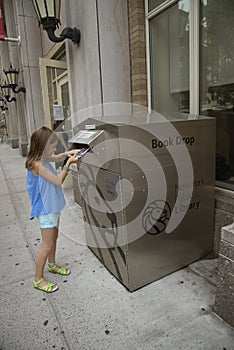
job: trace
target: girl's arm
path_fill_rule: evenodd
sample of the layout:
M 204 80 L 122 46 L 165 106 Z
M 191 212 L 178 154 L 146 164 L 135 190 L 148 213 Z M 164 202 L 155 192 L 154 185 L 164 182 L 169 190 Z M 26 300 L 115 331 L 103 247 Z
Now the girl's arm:
M 67 161 L 61 172 L 57 175 L 53 173 L 46 167 L 40 162 L 35 162 L 32 171 L 38 175 L 42 176 L 47 180 L 56 186 L 60 186 L 62 184 L 66 177 L 69 170 L 69 167 L 71 163 L 74 163 L 78 161 L 78 159 L 73 156 L 71 156 Z
M 78 154 L 76 153 L 80 151 L 77 149 L 73 150 L 67 151 L 66 152 L 55 155 L 48 156 L 47 159 L 52 162 L 56 162 L 62 160 L 63 160 L 67 157 L 70 157 L 76 154 Z

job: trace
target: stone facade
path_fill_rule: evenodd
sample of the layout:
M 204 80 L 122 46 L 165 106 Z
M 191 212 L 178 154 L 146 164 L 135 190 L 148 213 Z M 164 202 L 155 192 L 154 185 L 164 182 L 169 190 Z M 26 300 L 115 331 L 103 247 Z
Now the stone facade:
M 234 224 L 222 228 L 219 257 L 218 270 L 218 278 L 215 304 L 214 308 L 215 312 L 234 327 Z
M 223 227 L 233 223 L 234 215 L 234 193 L 232 196 L 230 193 L 219 190 L 216 190 L 215 199 L 216 197 L 215 206 L 215 221 L 214 242 L 214 253 L 217 258 L 220 249 L 221 231 Z

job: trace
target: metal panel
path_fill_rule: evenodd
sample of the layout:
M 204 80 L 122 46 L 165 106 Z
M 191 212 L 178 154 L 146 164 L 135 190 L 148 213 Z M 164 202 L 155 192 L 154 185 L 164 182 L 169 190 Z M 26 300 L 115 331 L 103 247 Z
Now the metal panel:
M 100 260 L 123 284 L 128 285 L 127 262 L 127 245 L 123 244 L 126 240 L 126 234 L 125 221 L 123 209 L 122 198 L 120 197 L 117 198 L 119 209 L 118 211 L 113 211 L 110 203 L 116 198 L 116 185 L 120 179 L 120 175 L 118 174 L 101 169 L 94 169 L 94 167 L 89 165 L 84 165 L 80 174 L 79 175 L 79 183 L 83 204 L 82 204 L 85 226 L 86 240 L 89 247 Z M 95 181 L 95 175 L 97 170 L 98 173 Z
M 215 119 L 198 116 L 191 121 L 186 115 L 177 114 L 170 117 L 171 123 L 159 121 L 150 116 L 142 123 L 137 125 L 133 123 L 125 124 L 121 122 L 121 118 L 111 117 L 113 123 L 106 123 L 105 118 L 97 123 L 98 130 L 104 130 L 100 137 L 95 138 L 95 146 L 92 153 L 86 155 L 79 167 L 79 180 L 81 192 L 84 200 L 83 209 L 87 244 L 109 270 L 131 291 L 135 290 L 205 256 L 212 250 L 213 244 L 214 197 L 215 161 Z M 193 176 L 181 179 L 180 174 L 188 165 L 183 157 L 183 150 L 187 150 L 192 164 Z M 173 219 L 177 224 L 168 231 L 169 224 Z M 128 122 L 134 121 L 130 115 Z M 160 136 L 155 140 L 155 134 Z M 185 147 L 180 147 L 183 142 Z M 171 134 L 171 130 L 177 131 Z
M 104 131 L 102 130 L 81 130 L 67 142 L 72 143 L 78 143 L 90 145 L 94 142 L 95 139 L 101 135 Z

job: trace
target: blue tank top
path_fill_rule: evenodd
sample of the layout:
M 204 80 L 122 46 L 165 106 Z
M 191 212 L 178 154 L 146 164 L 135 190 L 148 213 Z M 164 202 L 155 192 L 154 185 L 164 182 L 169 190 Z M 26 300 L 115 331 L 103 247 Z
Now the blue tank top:
M 61 185 L 57 186 L 53 184 L 47 180 L 42 176 L 38 175 L 34 175 L 30 169 L 27 171 L 26 184 L 27 190 L 30 198 L 31 206 L 30 220 L 40 214 L 44 214 L 56 212 L 60 212 L 64 207 L 66 203 Z M 50 171 L 57 175 L 56 171 L 47 160 L 44 164 Z

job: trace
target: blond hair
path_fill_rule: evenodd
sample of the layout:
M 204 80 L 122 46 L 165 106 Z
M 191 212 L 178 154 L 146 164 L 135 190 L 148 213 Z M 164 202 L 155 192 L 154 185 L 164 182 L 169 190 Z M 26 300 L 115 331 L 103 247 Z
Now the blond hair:
M 32 168 L 33 164 L 33 162 L 37 161 L 42 160 L 43 156 L 43 153 L 48 144 L 51 144 L 57 141 L 57 137 L 53 130 L 45 126 L 44 126 L 37 129 L 32 133 L 30 141 L 30 147 L 25 164 L 26 169 L 28 169 Z

